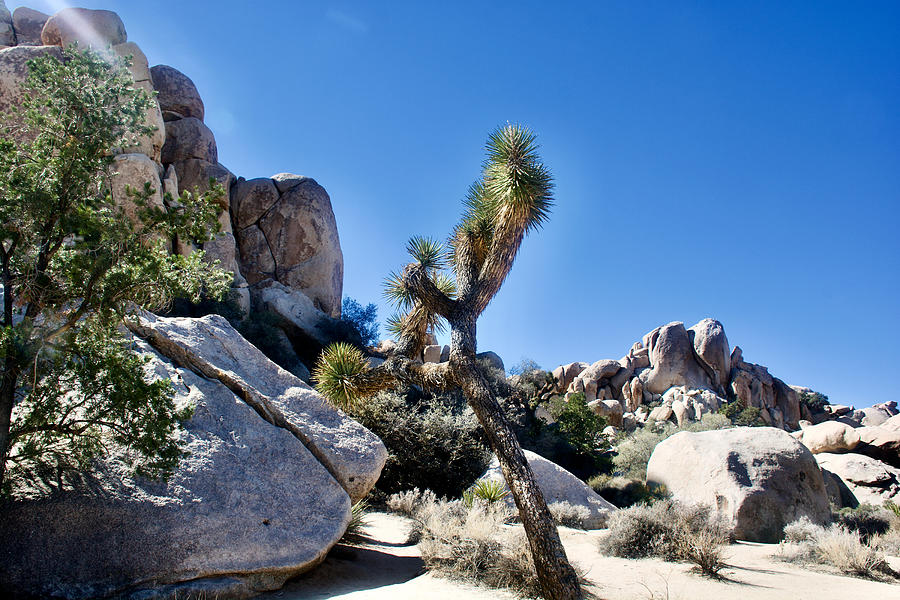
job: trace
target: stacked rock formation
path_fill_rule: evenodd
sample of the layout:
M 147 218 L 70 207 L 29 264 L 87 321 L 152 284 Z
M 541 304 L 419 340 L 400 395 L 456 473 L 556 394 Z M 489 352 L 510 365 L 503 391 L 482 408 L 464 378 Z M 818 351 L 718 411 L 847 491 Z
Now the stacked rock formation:
M 364 497 L 378 479 L 388 453 L 376 436 L 332 407 L 299 378 L 275 365 L 219 316 L 169 319 L 149 315 L 131 325 L 137 349 L 150 359 L 148 369 L 172 381 L 178 407 L 195 407 L 180 436 L 188 455 L 167 481 L 148 481 L 130 476 L 126 449 L 116 448 L 84 475 L 84 485 L 28 482 L 0 505 L 0 587 L 6 597 L 103 598 L 249 597 L 281 586 L 289 578 L 317 565 L 343 534 L 349 521 L 351 504 Z M 220 236 L 203 246 L 206 256 L 234 274 L 232 298 L 245 313 L 268 310 L 280 318 L 285 345 L 309 361 L 323 345 L 348 335 L 348 326 L 339 321 L 344 263 L 328 193 L 311 179 L 284 173 L 253 187 L 220 164 L 214 135 L 204 122 L 204 104 L 192 80 L 165 64 L 151 67 L 139 46 L 129 41 L 121 18 L 109 11 L 68 8 L 50 16 L 22 7 L 11 14 L 0 0 L 0 113 L 21 104 L 28 60 L 45 54 L 62 57 L 61 48 L 73 43 L 110 53 L 109 60 L 130 56 L 134 85 L 157 96 L 145 119 L 156 129 L 130 147 L 114 149 L 111 197 L 128 210 L 127 188 L 153 187 L 152 204 L 165 209 L 183 192 L 206 192 L 211 178 L 223 187 Z M 194 252 L 190 240 L 171 240 L 171 252 Z M 272 200 L 253 195 L 264 187 Z
M 558 387 L 550 393 L 564 393 L 568 396 L 581 391 L 596 412 L 611 419 L 612 424 L 628 426 L 648 420 L 682 422 L 700 419 L 704 413 L 717 411 L 721 405 L 731 400 L 737 400 L 747 407 L 759 407 L 761 418 L 768 424 L 781 428 L 797 428 L 801 417 L 798 392 L 770 374 L 765 366 L 744 362 L 739 346 L 731 349 L 722 324 L 712 319 L 705 319 L 687 329 L 682 322 L 674 322 L 654 329 L 633 345 L 627 355 L 618 360 L 603 359 L 591 364 L 580 362 L 557 367 L 553 372 Z
M 60 55 L 60 47 L 75 43 L 104 52 L 110 46 L 114 58 L 130 56 L 134 84 L 157 96 L 145 120 L 156 129 L 131 147 L 117 149 L 111 190 L 116 201 L 127 205 L 126 186 L 141 189 L 147 181 L 156 192 L 149 202 L 161 207 L 176 200 L 181 192 L 206 192 L 212 179 L 226 190 L 221 200 L 220 234 L 202 247 L 206 256 L 234 275 L 230 298 L 245 314 L 257 313 L 271 304 L 272 286 L 278 289 L 280 311 L 275 314 L 296 353 L 308 365 L 324 344 L 354 333 L 339 321 L 343 278 L 343 258 L 331 201 L 326 191 L 311 178 L 282 173 L 267 179 L 243 180 L 220 163 L 214 134 L 205 123 L 205 105 L 192 79 L 168 65 L 151 66 L 138 45 L 127 39 L 126 27 L 114 12 L 69 7 L 51 16 L 23 7 L 11 14 L 0 1 L 0 113 L 18 104 L 27 74 L 27 60 L 43 54 Z M 190 240 L 172 240 L 172 252 L 189 253 L 195 250 Z

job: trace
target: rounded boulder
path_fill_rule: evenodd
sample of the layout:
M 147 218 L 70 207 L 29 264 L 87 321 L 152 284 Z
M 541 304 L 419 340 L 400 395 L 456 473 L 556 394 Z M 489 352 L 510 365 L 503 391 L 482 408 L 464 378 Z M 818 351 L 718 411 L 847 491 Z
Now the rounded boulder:
M 774 543 L 782 538 L 785 525 L 803 516 L 822 525 L 830 519 L 829 503 L 821 470 L 809 449 L 783 430 L 767 427 L 741 427 L 714 431 L 677 433 L 656 446 L 647 466 L 647 484 L 664 487 L 677 499 L 686 503 L 710 505 L 722 518 L 731 523 L 736 538 L 756 542 Z

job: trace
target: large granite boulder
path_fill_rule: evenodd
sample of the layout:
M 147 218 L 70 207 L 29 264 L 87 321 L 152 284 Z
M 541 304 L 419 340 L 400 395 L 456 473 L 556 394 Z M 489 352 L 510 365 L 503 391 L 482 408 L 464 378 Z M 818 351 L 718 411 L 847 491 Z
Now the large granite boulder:
M 573 505 L 587 508 L 590 516 L 584 526 L 589 529 L 598 529 L 604 527 L 609 516 L 617 508 L 600 496 L 590 487 L 571 473 L 558 465 L 531 451 L 523 450 L 525 456 L 534 474 L 535 478 L 547 504 L 559 502 L 567 502 Z M 505 490 L 509 493 L 498 459 L 494 456 L 488 468 L 480 479 L 488 479 L 502 482 Z M 515 511 L 515 506 L 511 492 L 503 500 Z
M 815 456 L 826 477 L 837 478 L 836 485 L 841 491 L 841 505 L 854 507 L 860 504 L 872 504 L 878 506 L 889 500 L 896 502 L 900 499 L 900 470 L 868 456 L 855 453 L 838 454 L 822 453 Z
M 236 234 L 241 260 L 241 271 L 251 285 L 268 280 L 273 280 L 300 291 L 310 298 L 319 310 L 336 318 L 340 317 L 343 277 L 343 258 L 336 223 L 327 192 L 314 179 L 290 174 L 279 174 L 270 179 L 270 183 L 263 180 L 238 181 L 232 193 L 232 212 L 235 216 Z
M 218 260 L 222 268 L 235 274 L 234 285 L 244 287 L 246 283 L 239 269 L 239 257 L 236 241 L 233 234 L 232 220 L 229 212 L 231 187 L 235 179 L 234 175 L 223 165 L 210 163 L 199 159 L 189 159 L 174 163 L 180 193 L 202 194 L 210 190 L 210 181 L 214 181 L 223 187 L 224 193 L 218 200 L 222 210 L 219 218 L 221 229 L 217 237 L 203 245 L 206 257 L 211 260 Z
M 116 13 L 106 10 L 96 10 L 84 8 L 64 8 L 49 18 L 45 23 L 41 32 L 41 40 L 44 45 L 55 45 L 64 47 L 76 43 L 81 47 L 92 47 L 103 50 L 110 45 L 120 44 L 127 41 L 127 35 L 124 24 Z
M 866 426 L 855 429 L 860 438 L 860 444 L 855 448 L 855 452 L 863 454 L 886 463 L 900 469 L 900 431 L 891 430 L 882 426 L 872 427 Z
M 496 353 L 492 351 L 487 351 L 476 354 L 476 360 L 483 364 L 487 365 L 491 368 L 503 372 L 505 375 L 505 366 L 501 357 Z
M 898 414 L 896 407 L 896 402 L 887 402 L 860 409 L 854 413 L 855 419 L 863 426 L 877 426 L 881 425 L 894 416 Z
M 146 182 L 150 184 L 152 192 L 147 199 L 147 206 L 165 209 L 162 194 L 162 187 L 156 165 L 149 157 L 143 154 L 119 154 L 114 158 L 110 180 L 110 191 L 113 201 L 124 209 L 125 215 L 134 222 L 137 222 L 137 207 L 131 194 L 144 191 Z
M 730 358 L 731 350 L 722 324 L 714 319 L 706 318 L 687 330 L 695 351 L 695 357 L 706 365 L 708 371 L 714 374 L 713 383 L 717 390 L 724 390 L 724 386 L 730 380 L 731 366 Z
M 569 387 L 569 391 L 584 393 L 587 401 L 592 401 L 598 399 L 608 399 L 621 396 L 622 382 L 618 382 L 618 386 L 614 391 L 610 381 L 620 372 L 625 370 L 618 361 L 607 359 L 601 359 L 580 372 Z M 604 396 L 602 390 L 607 387 L 607 392 Z
M 123 149 L 123 153 L 142 153 L 147 155 L 156 162 L 160 162 L 162 149 L 166 139 L 165 126 L 159 105 L 153 97 L 153 89 L 150 74 L 148 61 L 142 50 L 134 42 L 126 42 L 112 46 L 113 53 L 123 60 L 130 57 L 131 64 L 128 68 L 134 80 L 136 88 L 144 89 L 152 99 L 151 104 L 145 114 L 145 124 L 154 128 L 150 134 L 138 138 L 134 144 Z
M 816 523 L 825 524 L 830 518 L 828 499 L 822 475 L 815 458 L 809 450 L 784 430 L 768 427 L 752 428 L 743 427 L 713 431 L 677 433 L 656 446 L 647 466 L 647 483 L 664 487 L 679 501 L 709 505 L 733 526 L 734 536 L 744 540 L 771 543 L 781 539 L 784 526 L 802 516 L 806 516 Z
M 574 362 L 566 365 L 561 365 L 554 369 L 552 373 L 557 382 L 557 389 L 564 392 L 574 381 L 579 374 L 590 366 L 589 363 L 581 362 Z
M 21 105 L 24 97 L 24 91 L 22 87 L 28 76 L 28 61 L 43 55 L 51 55 L 58 59 L 63 58 L 60 48 L 53 46 L 14 46 L 0 49 L 0 114 L 7 114 L 13 109 Z M 14 137 L 21 139 L 19 135 Z
M 149 370 L 173 382 L 178 406 L 194 405 L 194 415 L 184 426 L 182 440 L 189 455 L 166 482 L 134 479 L 116 457 L 100 461 L 86 485 L 64 489 L 46 497 L 26 488 L 0 507 L 0 533 L 5 541 L 0 549 L 0 576 L 5 594 L 40 597 L 94 598 L 112 596 L 132 599 L 197 597 L 244 598 L 282 586 L 285 580 L 317 565 L 342 535 L 349 520 L 351 501 L 364 495 L 376 480 L 386 457 L 384 446 L 368 431 L 330 406 L 308 386 L 271 363 L 218 316 L 197 319 L 165 319 L 150 317 L 137 327 L 148 340 L 136 339 L 137 348 L 151 359 Z
M 355 327 L 324 312 L 302 291 L 290 288 L 276 281 L 268 280 L 251 287 L 252 304 L 256 310 L 268 312 L 276 317 L 280 326 L 287 334 L 294 346 L 294 350 L 300 359 L 307 364 L 314 364 L 323 347 L 337 341 L 350 340 L 361 346 L 362 341 Z
M 12 15 L 2 0 L 0 0 L 0 46 L 12 46 L 16 44 L 16 39 L 13 24 L 13 20 Z
M 204 117 L 204 105 L 195 85 L 191 79 L 173 67 L 166 65 L 157 65 L 150 69 L 154 89 L 158 92 L 158 101 L 167 121 L 193 117 L 202 121 Z
M 167 122 L 165 126 L 165 142 L 161 152 L 161 161 L 166 164 L 193 159 L 199 159 L 209 163 L 214 164 L 218 162 L 217 146 L 213 132 L 200 120 L 196 118 L 190 117 Z
M 44 26 L 49 18 L 49 15 L 33 9 L 20 6 L 13 11 L 12 18 L 13 26 L 16 37 L 16 43 L 20 46 L 42 46 L 41 34 Z
M 653 330 L 644 337 L 643 343 L 649 350 L 650 368 L 640 374 L 644 389 L 654 394 L 661 394 L 673 386 L 687 385 L 692 388 L 704 388 L 711 389 L 712 383 L 708 374 L 695 358 L 693 344 L 682 322 L 674 322 Z
M 900 431 L 900 414 L 891 417 L 883 422 L 878 426 L 891 431 Z
M 745 406 L 759 408 L 763 419 L 769 424 L 779 427 L 786 426 L 794 430 L 799 426 L 800 414 L 799 396 L 796 390 L 771 375 L 765 366 L 744 361 L 741 348 L 736 345 L 732 351 L 731 360 L 732 369 L 730 383 L 727 387 L 730 394 Z
M 826 452 L 852 451 L 860 444 L 860 435 L 853 427 L 834 421 L 829 421 L 818 424 L 805 426 L 793 435 L 815 454 Z

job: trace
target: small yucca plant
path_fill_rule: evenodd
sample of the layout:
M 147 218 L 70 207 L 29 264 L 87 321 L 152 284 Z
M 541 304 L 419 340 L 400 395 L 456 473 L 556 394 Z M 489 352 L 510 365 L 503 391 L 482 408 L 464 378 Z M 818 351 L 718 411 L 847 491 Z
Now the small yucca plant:
M 340 541 L 347 543 L 358 542 L 365 536 L 367 523 L 366 518 L 370 508 L 370 505 L 367 500 L 363 499 L 352 505 L 351 510 L 351 519 Z
M 481 499 L 490 504 L 504 499 L 509 493 L 505 488 L 504 483 L 498 480 L 486 479 L 481 479 L 471 489 L 473 496 Z

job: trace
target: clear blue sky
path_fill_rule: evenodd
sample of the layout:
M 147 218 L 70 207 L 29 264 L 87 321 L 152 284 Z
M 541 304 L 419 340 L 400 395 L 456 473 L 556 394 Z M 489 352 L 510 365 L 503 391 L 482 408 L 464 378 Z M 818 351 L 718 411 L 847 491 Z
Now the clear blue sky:
M 899 398 L 892 378 L 898 373 L 900 328 L 900 2 L 758 2 L 727 6 L 720 2 L 284 2 L 88 0 L 82 6 L 116 10 L 152 64 L 167 63 L 187 73 L 199 87 L 224 165 L 247 179 L 287 171 L 314 177 L 329 191 L 338 221 L 345 262 L 345 295 L 380 303 L 380 316 L 388 316 L 380 291 L 384 275 L 404 262 L 404 241 L 414 233 L 444 238 L 455 222 L 466 187 L 477 177 L 488 130 L 509 120 L 525 123 L 536 131 L 557 182 L 557 207 L 543 231 L 527 240 L 510 277 L 479 323 L 479 348 L 496 350 L 510 366 L 526 355 L 548 368 L 571 361 L 621 357 L 650 328 L 676 319 L 691 324 L 708 315 L 723 321 L 730 343 L 789 383 L 812 386 L 838 402 L 865 405 Z M 33 0 L 27 5 L 51 13 L 53 3 Z

